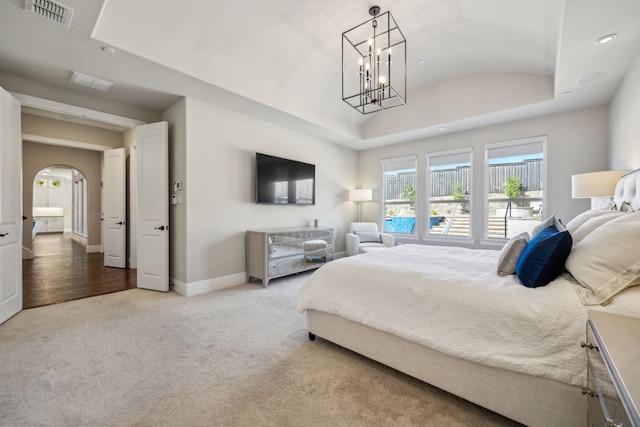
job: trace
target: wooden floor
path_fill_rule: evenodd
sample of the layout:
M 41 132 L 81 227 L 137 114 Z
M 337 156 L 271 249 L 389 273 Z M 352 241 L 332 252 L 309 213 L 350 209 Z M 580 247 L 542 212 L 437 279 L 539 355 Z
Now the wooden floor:
M 38 234 L 34 240 L 34 259 L 28 260 L 23 260 L 23 309 L 31 308 L 99 295 L 129 289 L 136 287 L 136 270 L 103 267 L 103 254 L 99 253 L 86 254 L 86 247 L 71 239 L 69 233 L 53 233 L 51 234 Z

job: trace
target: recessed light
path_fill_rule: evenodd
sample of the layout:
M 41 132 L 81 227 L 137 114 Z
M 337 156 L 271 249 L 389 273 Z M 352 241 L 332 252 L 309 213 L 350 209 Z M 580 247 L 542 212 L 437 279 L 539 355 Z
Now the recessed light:
M 443 132 L 447 129 L 444 127 L 439 127 L 438 126 L 437 131 L 442 132 Z
M 419 64 L 423 64 L 426 62 L 424 61 L 426 60 L 422 59 L 418 61 Z
M 568 96 L 573 95 L 573 92 L 571 91 L 567 91 L 562 94 L 564 96 Z
M 115 54 L 116 52 L 116 50 L 115 49 L 111 47 L 105 46 L 106 47 L 102 47 L 103 52 L 110 54 Z
M 584 85 L 592 83 L 602 78 L 607 74 L 604 72 L 596 72 L 581 78 L 576 81 L 579 84 Z
M 617 35 L 615 34 L 608 34 L 610 35 L 606 35 L 600 38 L 596 41 L 596 44 L 605 44 L 611 41 L 617 37 Z

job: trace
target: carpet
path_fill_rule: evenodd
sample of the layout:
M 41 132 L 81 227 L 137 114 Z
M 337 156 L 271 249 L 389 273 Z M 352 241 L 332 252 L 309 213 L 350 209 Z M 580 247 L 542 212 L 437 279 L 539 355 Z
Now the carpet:
M 295 310 L 297 292 L 307 273 L 271 281 L 267 289 L 253 283 L 187 298 L 171 292 L 163 293 L 136 289 L 22 311 L 0 327 L 0 426 L 10 426 L 508 426 L 517 424 L 500 416 L 319 338 L 313 342 L 308 340 L 304 315 Z

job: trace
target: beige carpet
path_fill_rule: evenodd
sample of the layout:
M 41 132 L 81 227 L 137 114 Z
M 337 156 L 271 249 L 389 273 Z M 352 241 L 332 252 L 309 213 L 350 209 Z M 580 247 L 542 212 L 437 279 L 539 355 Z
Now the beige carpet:
M 306 275 L 273 280 L 267 290 L 254 283 L 188 298 L 172 293 L 133 290 L 23 311 L 0 326 L 0 426 L 491 426 L 516 425 L 508 420 L 323 340 L 308 341 L 303 314 L 295 311 L 296 294 Z

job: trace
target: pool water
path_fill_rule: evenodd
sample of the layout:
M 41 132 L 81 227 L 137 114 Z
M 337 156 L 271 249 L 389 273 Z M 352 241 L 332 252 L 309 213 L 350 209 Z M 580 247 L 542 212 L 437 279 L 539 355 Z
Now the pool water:
M 385 220 L 385 232 L 402 233 L 413 233 L 415 230 L 415 217 L 398 217 L 394 216 Z M 430 229 L 438 225 L 445 220 L 445 216 L 431 216 L 430 219 L 430 223 L 429 227 Z
M 395 233 L 410 233 L 414 230 L 415 224 L 415 217 L 399 217 L 395 216 L 385 220 L 385 231 Z

